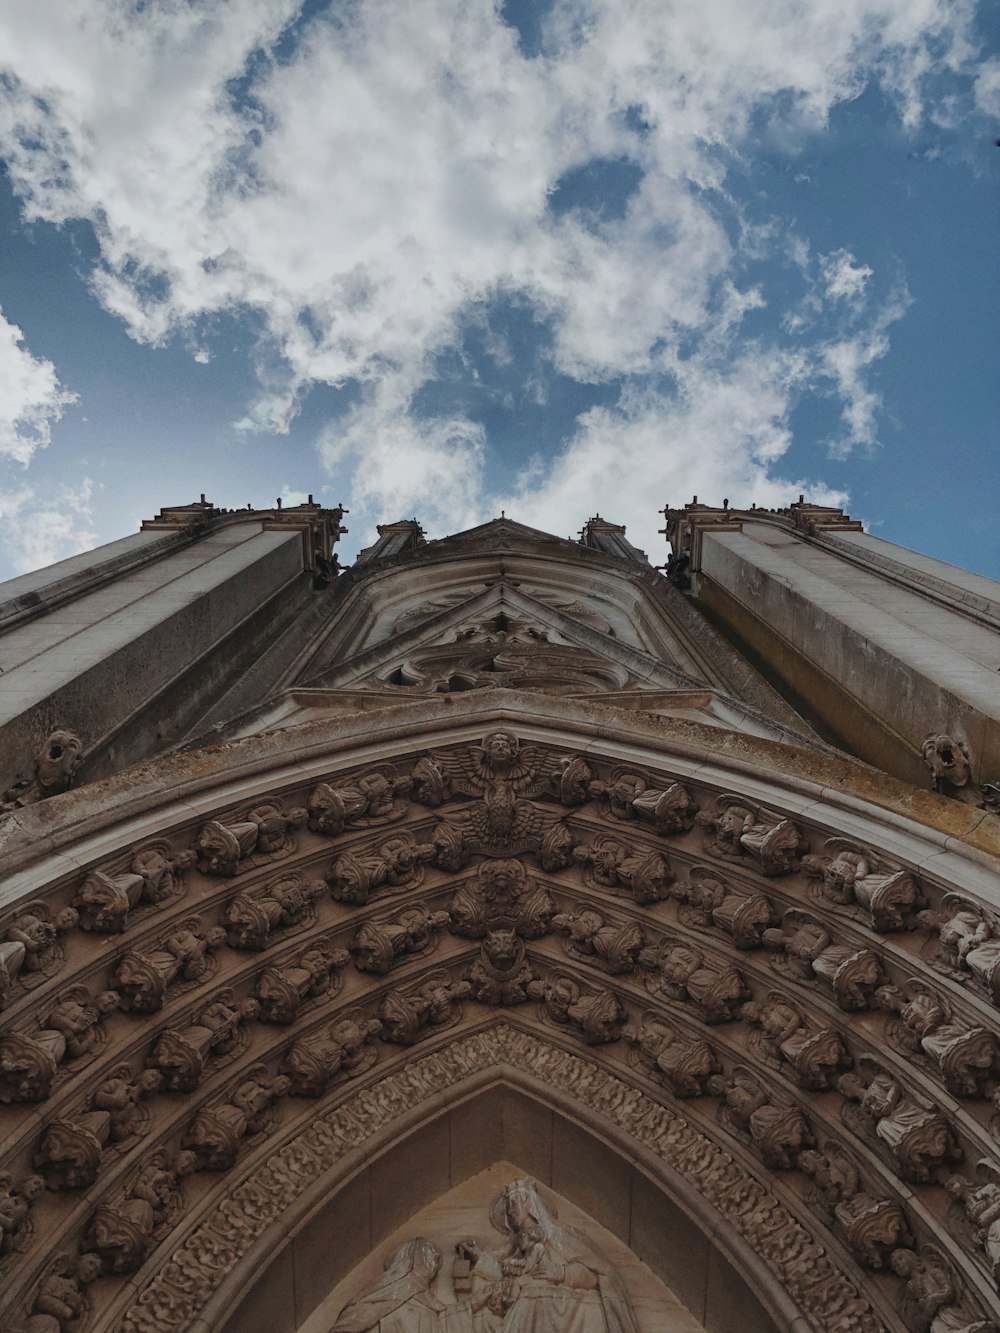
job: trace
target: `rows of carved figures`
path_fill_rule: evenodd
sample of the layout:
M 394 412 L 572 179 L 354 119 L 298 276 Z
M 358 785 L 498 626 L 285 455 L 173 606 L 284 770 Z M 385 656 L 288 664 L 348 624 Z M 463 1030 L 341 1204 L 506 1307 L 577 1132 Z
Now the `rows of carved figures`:
M 388 765 L 316 786 L 298 808 L 272 800 L 203 825 L 184 851 L 158 840 L 80 878 L 63 905 L 28 904 L 0 923 L 0 999 L 9 1001 L 13 1023 L 0 1037 L 0 1103 L 34 1105 L 58 1093 L 58 1109 L 31 1146 L 32 1172 L 0 1178 L 0 1256 L 20 1254 L 32 1238 L 32 1210 L 43 1194 L 93 1186 L 109 1153 L 140 1151 L 155 1099 L 191 1092 L 246 1051 L 262 1024 L 284 1028 L 306 1015 L 311 1029 L 241 1073 L 193 1113 L 93 1210 L 80 1236 L 75 1272 L 49 1275 L 83 1295 L 87 1281 L 136 1271 L 184 1207 L 183 1180 L 195 1172 L 227 1171 L 275 1130 L 287 1098 L 317 1098 L 368 1069 L 385 1046 L 413 1046 L 460 1020 L 464 1002 L 502 1009 L 531 1004 L 532 1021 L 591 1046 L 623 1051 L 649 1093 L 699 1103 L 769 1169 L 804 1173 L 813 1182 L 811 1200 L 864 1268 L 897 1270 L 910 1284 L 930 1261 L 915 1248 L 921 1225 L 862 1172 L 798 1092 L 840 1093 L 841 1124 L 902 1181 L 946 1189 L 980 1261 L 1000 1280 L 1000 1175 L 991 1164 L 1000 1055 L 992 1026 L 977 1012 L 978 996 L 998 1001 L 1000 926 L 974 902 L 948 898 L 862 848 L 832 838 L 815 857 L 797 824 L 724 794 L 701 811 L 685 785 L 622 769 L 599 777 L 581 756 L 544 753 L 498 731 L 478 746 L 420 758 L 404 777 Z M 480 945 L 474 957 L 448 963 L 318 1021 L 341 989 L 345 967 L 378 978 L 432 951 L 443 932 Z M 139 1065 L 105 1060 L 107 1021 L 115 1012 L 143 1016 L 210 985 L 224 958 L 226 985 L 151 1035 Z M 102 952 L 102 984 L 59 987 L 68 938 L 127 937 Z M 296 868 L 272 870 L 305 830 L 344 842 L 319 878 Z M 68 1298 L 60 1315 L 47 1278 L 33 1296 L 32 1333 L 76 1333 L 79 1318 Z M 893 943 L 923 931 L 924 959 L 947 979 L 940 989 L 907 971 L 917 960 Z M 663 838 L 698 839 L 708 863 L 675 870 Z M 814 896 L 753 887 L 755 873 L 774 880 L 800 871 L 817 881 Z M 442 813 L 428 834 L 382 828 L 413 814 L 413 805 Z M 344 909 L 399 894 L 406 904 L 355 923 Z M 945 1113 L 926 1093 L 929 1073 L 972 1114 Z M 200 913 L 187 915 L 184 877 L 197 868 Z M 275 956 L 234 978 L 231 953 Z M 884 1057 L 884 1044 L 919 1073 L 911 1087 Z M 254 884 L 219 896 L 210 885 L 249 873 Z M 83 1085 L 86 1098 L 69 1107 L 64 1091 Z M 546 955 L 557 940 L 565 950 L 565 968 Z M 441 873 L 416 902 L 427 867 Z M 204 905 L 223 897 L 213 921 Z

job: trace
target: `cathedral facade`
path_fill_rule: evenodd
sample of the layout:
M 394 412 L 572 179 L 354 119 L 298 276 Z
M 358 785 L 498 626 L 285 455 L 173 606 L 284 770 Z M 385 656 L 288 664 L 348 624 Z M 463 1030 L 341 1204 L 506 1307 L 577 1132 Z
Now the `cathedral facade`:
M 414 520 L 381 525 L 377 542 L 342 571 L 335 555 L 344 509 L 219 510 L 203 499 L 150 519 L 138 534 L 0 587 L 0 1129 L 0 1328 L 21 1333 L 717 1333 L 995 1333 L 1000 1325 L 1000 585 L 870 537 L 841 512 L 803 503 L 778 512 L 691 504 L 664 512 L 670 560 L 657 570 L 617 524 L 594 517 L 572 542 L 503 519 L 433 542 Z

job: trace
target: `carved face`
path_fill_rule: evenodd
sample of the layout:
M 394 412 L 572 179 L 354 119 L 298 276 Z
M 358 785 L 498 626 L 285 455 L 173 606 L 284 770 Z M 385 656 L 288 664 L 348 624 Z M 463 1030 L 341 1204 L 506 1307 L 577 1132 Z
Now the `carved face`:
M 493 765 L 508 765 L 516 758 L 519 747 L 519 743 L 512 733 L 505 731 L 498 731 L 485 736 L 482 747 L 484 758 Z
M 72 732 L 59 730 L 52 733 L 36 757 L 37 779 L 40 786 L 47 789 L 61 788 L 68 783 L 82 756 L 82 740 Z

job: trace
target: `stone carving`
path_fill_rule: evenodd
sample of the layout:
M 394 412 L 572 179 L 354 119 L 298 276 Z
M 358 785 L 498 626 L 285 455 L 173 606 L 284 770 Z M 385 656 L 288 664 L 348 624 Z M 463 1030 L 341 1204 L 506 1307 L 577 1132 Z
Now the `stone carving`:
M 761 1251 L 785 1284 L 790 1296 L 816 1327 L 836 1333 L 876 1333 L 881 1324 L 871 1307 L 826 1254 L 812 1245 L 807 1231 L 764 1184 L 752 1179 L 737 1162 L 691 1124 L 663 1105 L 649 1103 L 619 1078 L 583 1055 L 557 1048 L 502 1023 L 485 1032 L 476 1032 L 422 1058 L 415 1057 L 380 1083 L 377 1097 L 366 1089 L 315 1119 L 308 1136 L 283 1145 L 247 1179 L 239 1183 L 202 1219 L 120 1316 L 121 1333 L 178 1333 L 192 1326 L 214 1291 L 265 1230 L 324 1171 L 386 1127 L 392 1119 L 476 1073 L 503 1064 L 531 1070 L 571 1096 L 606 1115 L 619 1130 L 680 1173 L 751 1245 L 759 1245 L 762 1217 L 775 1218 Z
M 12 811 L 70 789 L 83 756 L 83 742 L 77 734 L 67 729 L 55 729 L 45 740 L 34 758 L 32 776 L 19 781 L 5 793 L 0 806 L 0 813 Z
M 839 1072 L 850 1067 L 853 1061 L 839 1033 L 830 1028 L 811 1028 L 797 1007 L 777 992 L 770 992 L 766 997 L 748 1003 L 743 1009 L 743 1018 L 758 1028 L 765 1045 L 790 1066 L 800 1086 L 814 1091 L 832 1088 Z
M 743 1004 L 751 998 L 751 991 L 743 975 L 734 966 L 718 969 L 706 965 L 702 952 L 665 937 L 657 946 L 644 948 L 639 955 L 639 963 L 653 973 L 646 985 L 654 993 L 662 993 L 675 1000 L 691 1003 L 697 1008 L 703 1021 L 710 1024 L 730 1022 L 740 1018 Z
M 0 1258 L 16 1250 L 24 1237 L 28 1224 L 31 1207 L 45 1193 L 45 1180 L 38 1174 L 26 1176 L 17 1186 L 9 1174 L 0 1172 Z
M 366 905 L 372 892 L 382 887 L 413 888 L 420 884 L 423 874 L 422 864 L 435 858 L 436 847 L 432 844 L 417 844 L 407 835 L 382 841 L 375 848 L 353 850 L 340 855 L 333 863 L 326 877 L 332 897 L 338 901 L 359 905 Z
M 823 1152 L 808 1149 L 799 1154 L 799 1168 L 813 1179 L 818 1201 L 836 1220 L 842 1229 L 855 1258 L 863 1267 L 877 1271 L 885 1268 L 893 1249 L 912 1243 L 906 1220 L 898 1204 L 888 1199 L 874 1197 L 863 1188 L 859 1171 L 843 1151 L 834 1144 L 828 1144 Z
M 164 1092 L 191 1092 L 198 1086 L 209 1056 L 227 1055 L 237 1048 L 242 1038 L 241 1026 L 259 1015 L 259 1004 L 254 998 L 238 1003 L 231 990 L 222 992 L 202 1010 L 196 1021 L 184 1028 L 168 1029 L 159 1035 L 150 1058 L 150 1065 L 160 1072 Z
M 783 969 L 790 975 L 809 980 L 817 979 L 831 991 L 839 1007 L 847 1011 L 857 1011 L 869 1008 L 876 989 L 883 979 L 879 957 L 870 950 L 846 945 L 837 945 L 821 923 L 798 909 L 790 909 L 783 915 L 781 927 L 763 931 L 762 940 L 765 947 L 779 953 Z
M 940 794 L 952 796 L 969 784 L 971 777 L 971 767 L 968 747 L 964 741 L 959 741 L 944 733 L 930 733 L 925 739 L 921 748 L 921 755 L 932 776 L 932 789 Z
M 780 876 L 792 873 L 799 868 L 801 858 L 808 850 L 808 845 L 795 823 L 766 811 L 754 809 L 737 796 L 723 795 L 717 798 L 715 811 L 700 811 L 694 819 L 704 830 L 703 840 L 706 851 L 730 859 L 750 858 L 763 875 Z
M 560 913 L 553 917 L 552 924 L 554 929 L 567 936 L 567 943 L 570 953 L 578 957 L 597 958 L 606 970 L 613 975 L 634 973 L 645 945 L 645 936 L 640 926 L 633 922 L 608 925 L 600 914 L 590 909 L 574 914 Z
M 304 808 L 296 808 L 285 813 L 277 803 L 270 802 L 251 809 L 243 819 L 236 818 L 229 825 L 215 820 L 208 821 L 202 828 L 193 845 L 200 872 L 213 876 L 232 877 L 254 864 L 259 864 L 288 850 L 292 843 L 293 830 L 306 825 L 308 813 Z
M 950 1270 L 939 1251 L 932 1247 L 924 1247 L 919 1253 L 909 1249 L 899 1249 L 893 1252 L 890 1261 L 892 1271 L 903 1280 L 904 1286 L 900 1302 L 900 1312 L 908 1328 L 915 1333 L 929 1333 L 936 1316 L 944 1307 L 954 1304 L 957 1294 Z
M 360 926 L 348 946 L 356 968 L 360 971 L 385 976 L 399 960 L 407 956 L 425 954 L 432 948 L 438 931 L 447 927 L 450 920 L 449 913 L 442 911 L 432 912 L 422 905 L 401 910 L 394 915 L 371 919 Z
M 103 1271 L 110 1274 L 123 1274 L 138 1271 L 149 1251 L 179 1211 L 181 1204 L 180 1186 L 182 1179 L 198 1167 L 197 1157 L 189 1151 L 180 1151 L 171 1162 L 165 1151 L 160 1150 L 142 1167 L 126 1190 L 98 1205 L 93 1216 L 88 1239 L 90 1250 L 99 1256 Z
M 463 882 L 450 897 L 448 908 L 452 933 L 467 938 L 482 938 L 492 927 L 509 925 L 524 939 L 535 939 L 547 933 L 556 911 L 551 895 L 528 874 L 520 860 L 500 859 L 482 863 L 477 869 L 475 878 Z
M 66 1053 L 66 1040 L 59 1031 L 43 1029 L 34 1035 L 26 1033 L 8 1033 L 0 1038 L 0 1104 L 43 1101 L 49 1094 L 60 1064 Z
M 931 960 L 939 969 L 961 981 L 973 978 L 988 991 L 994 1003 L 1000 1005 L 1000 926 L 996 917 L 974 904 L 956 895 L 946 895 L 939 910 L 927 910 L 920 912 L 917 918 L 918 924 L 937 935 L 937 953 Z
M 97 1088 L 92 1099 L 93 1110 L 107 1112 L 110 1121 L 109 1136 L 111 1143 L 119 1143 L 139 1133 L 146 1119 L 141 1103 L 162 1087 L 162 1077 L 156 1069 L 148 1068 L 135 1075 L 128 1065 L 122 1065 L 110 1073 Z
M 289 1091 L 290 1081 L 286 1075 L 270 1075 L 264 1066 L 258 1066 L 237 1086 L 228 1100 L 200 1109 L 183 1135 L 181 1146 L 194 1154 L 197 1170 L 226 1170 L 234 1164 L 244 1140 L 261 1135 L 269 1129 L 275 1117 L 275 1103 Z
M 347 1017 L 332 1025 L 326 1032 L 301 1038 L 290 1047 L 278 1071 L 289 1078 L 289 1095 L 303 1097 L 321 1097 L 332 1079 L 339 1071 L 349 1075 L 363 1072 L 374 1062 L 375 1052 L 370 1043 L 381 1033 L 382 1025 L 378 1020 Z
M 383 999 L 378 1014 L 382 1025 L 381 1037 L 385 1040 L 396 1044 L 411 1045 L 423 1036 L 427 1028 L 447 1026 L 456 1021 L 460 1015 L 460 1001 L 471 994 L 471 985 L 466 981 L 454 981 L 444 971 L 430 975 L 415 986 L 394 989 Z
M 79 912 L 81 928 L 98 933 L 119 934 L 126 929 L 129 913 L 141 903 L 157 904 L 172 894 L 187 870 L 195 864 L 196 858 L 194 851 L 187 850 L 175 853 L 166 842 L 158 841 L 138 849 L 132 856 L 128 871 L 113 874 L 100 871 L 92 871 L 85 876 L 73 900 L 73 907 Z
M 924 1053 L 935 1063 L 949 1092 L 961 1097 L 986 1096 L 993 1082 L 1000 1060 L 996 1037 L 986 1027 L 969 1025 L 953 1019 L 948 1005 L 942 998 L 916 982 L 909 982 L 903 990 L 893 986 L 883 986 L 878 993 L 879 1006 L 899 1015 L 901 1022 L 895 1031 L 905 1048 Z
M 78 921 L 78 913 L 72 908 L 64 909 L 52 915 L 46 903 L 30 903 L 16 916 L 8 919 L 0 928 L 4 932 L 0 944 L 0 1009 L 10 996 L 15 982 L 19 978 L 23 981 L 38 980 L 55 972 L 63 958 L 59 938 L 74 928 Z
M 836 1085 L 846 1098 L 859 1104 L 863 1120 L 873 1131 L 877 1141 L 888 1148 L 898 1173 L 905 1181 L 923 1183 L 933 1180 L 943 1165 L 960 1160 L 961 1154 L 948 1121 L 941 1112 L 909 1095 L 891 1075 L 880 1071 L 873 1061 L 863 1060 L 858 1070 L 840 1076 Z
M 235 949 L 256 951 L 266 948 L 273 931 L 299 925 L 311 919 L 314 913 L 314 903 L 327 892 L 327 884 L 322 880 L 305 881 L 302 876 L 294 873 L 280 878 L 270 884 L 259 894 L 237 893 L 225 907 L 221 920 L 229 945 Z
M 119 997 L 115 991 L 109 990 L 92 995 L 84 988 L 77 986 L 64 992 L 43 1019 L 44 1027 L 59 1033 L 65 1041 L 65 1059 L 77 1059 L 91 1053 L 104 1040 L 103 1021 L 119 1007 Z
M 658 1081 L 666 1084 L 677 1098 L 685 1099 L 706 1095 L 710 1078 L 721 1073 L 722 1067 L 715 1052 L 702 1038 L 691 1039 L 683 1036 L 667 1022 L 646 1013 L 637 1025 L 628 1025 L 622 1034 L 625 1041 L 635 1049 L 638 1063 Z
M 544 1013 L 555 1023 L 575 1028 L 587 1044 L 600 1044 L 617 1040 L 628 1018 L 627 1011 L 611 990 L 582 987 L 571 977 L 555 973 L 548 980 L 531 982 L 528 995 L 541 1001 Z
M 844 904 L 857 903 L 867 914 L 875 931 L 886 933 L 909 929 L 916 910 L 921 901 L 917 883 L 913 875 L 904 870 L 884 868 L 873 854 L 840 839 L 830 839 L 825 843 L 826 854 L 802 857 L 801 869 L 807 875 L 820 881 L 822 892 L 831 901 Z
M 493 929 L 482 940 L 479 958 L 473 962 L 465 976 L 471 988 L 471 997 L 483 1004 L 510 1006 L 526 1002 L 529 997 L 530 987 L 538 978 L 526 959 L 524 943 L 513 929 Z
M 953 1200 L 960 1204 L 973 1230 L 975 1241 L 983 1250 L 995 1283 L 1000 1287 L 1000 1167 L 991 1159 L 979 1159 L 976 1180 L 972 1181 L 961 1175 L 950 1176 L 945 1183 L 945 1188 Z
M 75 1259 L 64 1257 L 57 1260 L 52 1269 L 42 1280 L 33 1302 L 31 1316 L 17 1333 L 77 1333 L 90 1310 L 90 1300 L 85 1288 L 102 1274 L 102 1264 L 99 1255 L 87 1252 Z
M 642 820 L 652 825 L 656 832 L 662 835 L 675 835 L 688 831 L 693 825 L 697 808 L 687 788 L 676 782 L 665 788 L 650 786 L 644 777 L 626 769 L 616 769 L 612 774 L 610 782 L 593 782 L 589 788 L 589 793 L 597 802 L 603 812 L 618 820 Z
M 523 746 L 511 732 L 501 730 L 485 735 L 482 745 L 448 753 L 437 753 L 421 761 L 420 778 L 413 798 L 435 806 L 455 794 L 473 798 L 476 802 L 449 821 L 460 832 L 466 850 L 493 856 L 511 856 L 527 850 L 538 851 L 554 818 L 542 812 L 529 797 L 552 794 L 557 786 L 561 795 L 560 758 L 531 746 Z M 578 788 L 572 779 L 564 785 L 567 798 L 575 800 Z
M 431 1291 L 441 1265 L 442 1257 L 437 1247 L 421 1236 L 408 1241 L 386 1259 L 384 1272 L 371 1289 L 354 1298 L 342 1311 L 331 1333 L 379 1333 L 397 1330 L 401 1333 L 435 1333 L 439 1326 L 439 1317 L 445 1307 Z
M 764 931 L 774 923 L 775 915 L 770 901 L 761 893 L 748 894 L 731 890 L 725 882 L 713 871 L 696 868 L 690 872 L 686 886 L 678 886 L 674 894 L 684 902 L 678 916 L 682 923 L 698 929 L 722 929 L 729 935 L 736 948 L 746 950 L 762 947 Z
M 177 980 L 199 981 L 209 973 L 212 953 L 226 942 L 226 933 L 220 926 L 202 930 L 199 918 L 193 917 L 183 922 L 164 939 L 160 947 L 144 953 L 132 949 L 122 955 L 112 976 L 112 984 L 119 996 L 121 1008 L 130 1012 L 152 1013 L 162 1008 L 168 987 Z
M 413 780 L 400 776 L 392 765 L 385 764 L 343 784 L 321 783 L 311 792 L 307 802 L 308 824 L 311 831 L 335 838 L 352 826 L 372 826 L 398 820 L 405 812 L 405 805 L 396 798 L 411 791 L 414 785 Z
M 815 1141 L 804 1115 L 797 1106 L 767 1091 L 749 1070 L 739 1067 L 729 1076 L 719 1075 L 708 1081 L 707 1090 L 724 1099 L 720 1114 L 721 1121 L 733 1132 L 747 1136 L 759 1149 L 765 1165 L 778 1171 L 797 1168 L 801 1151 L 815 1146 Z
M 579 846 L 574 849 L 574 858 L 589 868 L 589 876 L 596 885 L 621 892 L 628 892 L 638 903 L 646 904 L 660 901 L 668 897 L 674 875 L 666 858 L 659 852 L 633 849 L 611 838 L 597 837 L 592 844 Z
M 330 949 L 316 946 L 306 950 L 293 962 L 280 967 L 265 967 L 258 976 L 255 989 L 255 998 L 259 1005 L 259 1016 L 263 1022 L 286 1024 L 294 1021 L 304 1000 L 330 991 L 336 972 L 351 960 L 347 950 Z
M 49 1123 L 34 1155 L 33 1165 L 44 1177 L 47 1185 L 54 1190 L 83 1188 L 92 1185 L 96 1179 L 101 1162 L 102 1150 L 110 1138 L 111 1121 L 108 1111 L 94 1110 L 81 1114 L 73 1119 L 60 1119 Z

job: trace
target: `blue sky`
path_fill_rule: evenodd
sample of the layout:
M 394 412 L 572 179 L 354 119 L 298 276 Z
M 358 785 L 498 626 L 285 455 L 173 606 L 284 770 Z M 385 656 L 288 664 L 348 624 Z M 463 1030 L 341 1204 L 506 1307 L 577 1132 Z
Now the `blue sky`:
M 657 509 L 690 499 L 781 505 L 799 495 L 844 505 L 876 534 L 1000 579 L 1000 259 L 1000 7 L 971 0 L 802 0 L 534 0 L 497 6 L 480 0 L 261 0 L 62 3 L 59 23 L 47 7 L 9 0 L 0 19 L 0 407 L 0 578 L 133 531 L 141 518 L 203 492 L 223 506 L 314 496 L 352 508 L 344 556 L 370 540 L 374 522 L 415 514 L 435 536 L 506 511 L 534 525 L 568 535 L 596 511 L 622 522 L 656 562 L 665 558 Z

